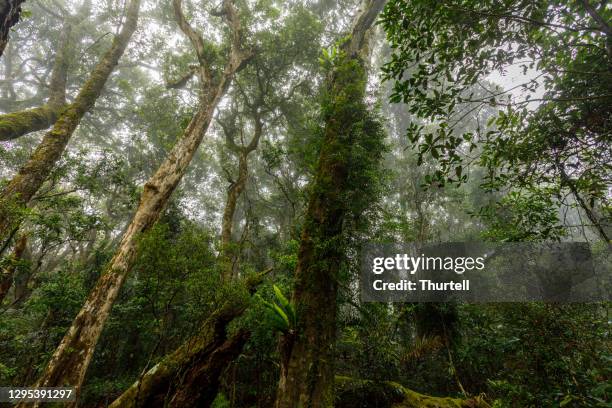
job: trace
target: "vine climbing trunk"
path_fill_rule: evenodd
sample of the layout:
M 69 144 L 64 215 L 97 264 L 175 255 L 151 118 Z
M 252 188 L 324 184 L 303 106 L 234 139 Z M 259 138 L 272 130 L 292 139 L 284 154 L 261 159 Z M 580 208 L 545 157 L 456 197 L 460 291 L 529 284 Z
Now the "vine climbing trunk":
M 275 406 L 279 408 L 312 407 L 330 407 L 334 405 L 334 372 L 333 367 L 336 324 L 336 301 L 338 286 L 338 274 L 343 257 L 342 244 L 343 223 L 347 210 L 346 195 L 354 145 L 359 143 L 358 138 L 363 136 L 356 124 L 361 123 L 363 110 L 355 108 L 364 106 L 366 78 L 364 62 L 361 54 L 367 47 L 366 34 L 384 5 L 385 0 L 370 0 L 365 2 L 362 12 L 357 16 L 350 36 L 342 43 L 339 54 L 325 82 L 327 96 L 323 108 L 325 122 L 324 137 L 303 228 L 295 275 L 295 283 L 292 301 L 296 308 L 297 324 L 293 334 L 284 336 L 281 343 L 281 372 Z
M 26 163 L 0 193 L 0 240 L 5 240 L 13 229 L 19 225 L 23 210 L 48 177 L 61 157 L 71 137 L 85 114 L 92 109 L 97 99 L 101 93 L 108 78 L 116 66 L 136 28 L 141 0 L 130 0 L 127 11 L 127 18 L 119 34 L 114 37 L 111 47 L 97 64 L 91 73 L 89 78 L 81 88 L 74 102 L 66 107 L 50 131 L 46 133 L 42 140 Z
M 166 204 L 185 173 L 189 164 L 201 142 L 212 119 L 215 108 L 227 90 L 234 75 L 245 63 L 250 55 L 241 48 L 240 24 L 236 9 L 230 0 L 223 0 L 223 12 L 229 25 L 232 37 L 230 54 L 226 64 L 219 76 L 209 75 L 211 69 L 201 57 L 200 46 L 196 47 L 201 66 L 201 95 L 199 108 L 182 135 L 152 177 L 145 183 L 138 207 L 114 254 L 105 271 L 90 293 L 80 311 L 49 362 L 37 385 L 46 387 L 68 385 L 80 388 L 104 324 L 107 320 L 114 302 L 135 258 L 138 235 L 148 230 L 155 224 Z M 182 14 L 180 0 L 174 0 L 175 13 L 180 26 L 193 41 L 203 45 L 203 39 L 189 25 Z

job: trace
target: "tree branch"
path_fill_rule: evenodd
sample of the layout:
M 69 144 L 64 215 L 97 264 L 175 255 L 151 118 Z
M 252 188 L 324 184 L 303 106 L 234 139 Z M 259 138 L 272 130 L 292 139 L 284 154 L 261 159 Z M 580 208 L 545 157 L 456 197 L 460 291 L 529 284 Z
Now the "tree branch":
M 583 6 L 589 15 L 596 21 L 603 32 L 609 37 L 612 35 L 612 29 L 610 26 L 605 20 L 595 9 L 589 2 L 588 0 L 581 0 L 580 2 Z
M 198 70 L 198 66 L 190 66 L 190 68 L 189 72 L 177 80 L 167 83 L 166 88 L 169 89 L 179 89 L 183 88 L 192 77 L 196 74 Z

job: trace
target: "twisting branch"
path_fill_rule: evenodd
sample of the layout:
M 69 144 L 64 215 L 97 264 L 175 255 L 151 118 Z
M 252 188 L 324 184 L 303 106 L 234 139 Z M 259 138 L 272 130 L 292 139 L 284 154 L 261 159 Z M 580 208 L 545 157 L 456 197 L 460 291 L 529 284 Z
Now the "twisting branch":
M 237 113 L 233 108 L 231 111 L 232 112 L 226 120 L 217 117 L 217 122 L 221 127 L 223 131 L 225 137 L 226 145 L 232 152 L 236 153 L 240 153 L 240 147 L 236 144 L 235 140 L 235 136 L 237 132 L 236 122 L 235 124 Z
M 176 19 L 180 29 L 188 38 L 192 44 L 197 55 L 199 61 L 201 65 L 207 64 L 204 54 L 205 46 L 204 40 L 200 34 L 193 28 L 187 20 L 182 10 L 182 0 L 173 0 L 173 6 Z
M 187 20 L 182 10 L 182 0 L 173 0 L 173 6 L 176 19 L 180 29 L 184 33 L 191 43 L 198 59 L 199 66 L 197 70 L 192 69 L 192 71 L 180 79 L 179 82 L 184 80 L 183 86 L 197 71 L 200 78 L 201 84 L 199 85 L 203 88 L 209 85 L 212 80 L 212 77 L 210 64 L 205 55 L 205 41 L 201 35 L 190 24 Z
M 198 70 L 198 66 L 190 66 L 190 68 L 189 72 L 177 80 L 168 83 L 166 86 L 167 89 L 179 89 L 183 88 L 192 77 L 196 74 Z
M 200 34 L 188 22 L 182 10 L 182 0 L 173 0 L 173 6 L 175 14 L 179 27 L 191 42 L 199 61 L 199 74 L 201 82 L 202 97 L 212 94 L 219 95 L 218 91 L 225 92 L 229 86 L 230 81 L 234 74 L 244 67 L 248 61 L 253 56 L 251 50 L 245 50 L 242 45 L 242 39 L 243 35 L 239 17 L 232 0 L 224 0 L 221 12 L 213 14 L 223 16 L 230 30 L 230 42 L 231 44 L 229 57 L 223 73 L 215 84 L 211 65 L 205 53 L 206 47 L 206 42 Z M 212 87 L 218 87 L 216 91 L 210 92 Z
M 232 0 L 223 0 L 223 15 L 225 15 L 227 23 L 230 29 L 231 34 L 231 45 L 229 61 L 225 68 L 226 75 L 223 76 L 226 77 L 229 72 L 236 72 L 245 66 L 252 57 L 253 53 L 251 49 L 244 49 L 242 45 L 242 40 L 243 34 L 239 16 Z M 226 87 L 229 86 L 229 83 L 219 85 Z
M 253 114 L 254 122 L 255 122 L 254 126 L 254 133 L 253 137 L 249 143 L 245 148 L 245 153 L 247 154 L 257 149 L 259 141 L 263 132 L 263 123 L 261 117 L 260 112 L 256 110 Z
M 588 0 L 580 0 L 581 3 L 589 15 L 596 21 L 600 28 L 608 37 L 612 36 L 612 29 L 610 25 L 606 21 L 595 9 L 589 2 Z

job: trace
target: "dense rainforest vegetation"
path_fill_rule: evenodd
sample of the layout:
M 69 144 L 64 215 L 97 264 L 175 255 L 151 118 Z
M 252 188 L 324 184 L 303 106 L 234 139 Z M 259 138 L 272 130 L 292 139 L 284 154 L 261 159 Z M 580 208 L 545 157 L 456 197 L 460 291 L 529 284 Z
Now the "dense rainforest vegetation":
M 608 303 L 366 303 L 359 298 L 359 258 L 367 243 L 488 241 L 495 242 L 588 242 L 595 252 L 609 254 L 612 235 L 612 6 L 605 0 L 216 0 L 0 0 L 0 386 L 74 387 L 79 399 L 67 405 L 86 407 L 503 407 L 612 407 L 612 349 Z

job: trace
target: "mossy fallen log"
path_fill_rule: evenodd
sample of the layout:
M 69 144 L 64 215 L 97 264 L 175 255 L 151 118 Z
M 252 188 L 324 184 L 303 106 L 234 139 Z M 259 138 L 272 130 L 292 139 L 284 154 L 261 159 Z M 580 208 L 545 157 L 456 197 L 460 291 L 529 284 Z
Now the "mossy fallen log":
M 235 358 L 239 355 L 249 335 L 247 331 L 239 331 L 228 339 L 226 331 L 227 325 L 244 310 L 238 304 L 223 308 L 208 319 L 200 330 L 199 335 L 193 337 L 172 353 L 165 357 L 147 372 L 109 406 L 113 408 L 159 407 L 170 406 L 209 406 L 215 398 L 219 384 L 219 378 L 224 368 Z M 198 391 L 187 398 L 184 397 L 192 390 Z
M 241 352 L 250 334 L 247 330 L 240 330 L 228 337 L 227 326 L 245 311 L 249 303 L 249 296 L 237 296 L 227 301 L 202 324 L 198 333 L 173 352 L 166 356 L 162 360 L 143 375 L 109 406 L 112 408 L 150 408 L 170 406 L 183 407 L 208 407 L 216 396 L 219 385 L 219 379 L 224 370 Z M 252 293 L 268 271 L 247 278 L 245 284 L 247 290 Z
M 463 399 L 457 398 L 428 396 L 406 388 L 397 383 L 389 381 L 380 382 L 356 379 L 342 376 L 336 376 L 336 399 L 335 408 L 369 408 L 373 407 L 380 408 L 489 408 L 488 404 L 479 398 Z

